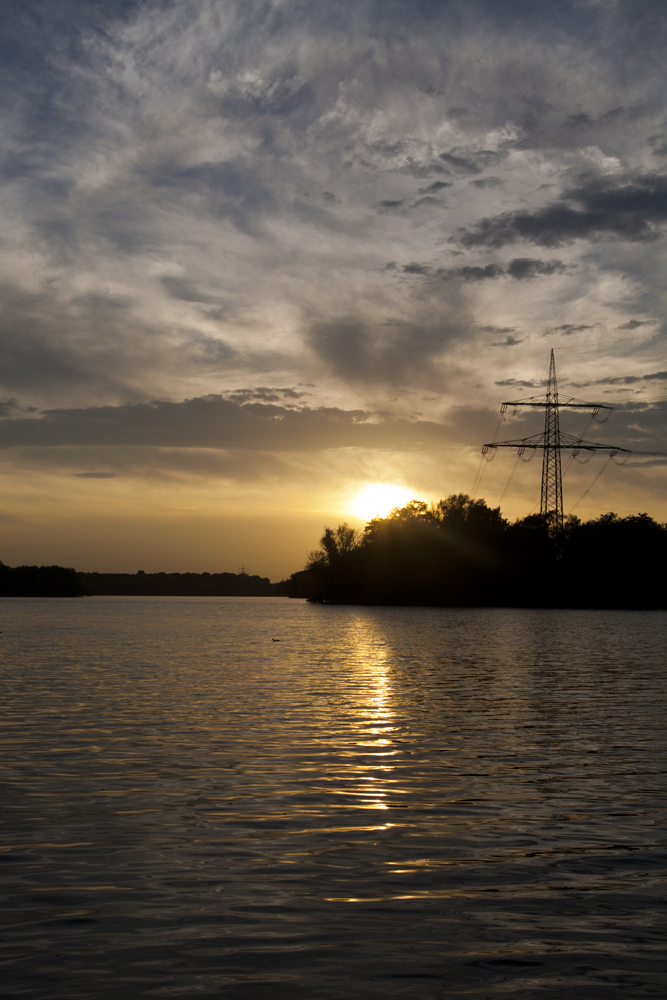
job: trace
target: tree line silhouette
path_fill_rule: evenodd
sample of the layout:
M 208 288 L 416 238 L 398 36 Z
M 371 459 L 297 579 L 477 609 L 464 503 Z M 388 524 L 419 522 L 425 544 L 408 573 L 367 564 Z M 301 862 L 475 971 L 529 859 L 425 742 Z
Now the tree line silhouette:
M 11 568 L 0 562 L 0 597 L 76 597 L 84 595 L 85 589 L 79 574 L 73 569 L 55 565 L 47 566 L 27 565 Z
M 585 523 L 572 514 L 566 518 L 562 537 L 555 539 L 541 515 L 530 515 L 511 523 L 501 516 L 500 507 L 490 508 L 483 499 L 474 499 L 465 494 L 453 494 L 431 505 L 417 499 L 383 517 L 373 518 L 360 533 L 345 523 L 324 530 L 319 548 L 311 554 L 306 567 L 283 584 L 281 592 L 316 603 L 433 606 L 520 606 L 525 607 L 666 608 L 664 569 L 667 553 L 667 527 L 644 513 L 622 518 L 611 511 Z
M 276 586 L 266 578 L 244 573 L 163 573 L 147 573 L 139 570 L 136 574 L 87 572 L 79 574 L 86 595 L 167 596 L 275 596 Z
M 0 563 L 0 597 L 73 597 L 99 595 L 138 596 L 276 596 L 276 586 L 266 578 L 244 573 L 146 573 L 140 570 L 136 574 L 115 573 L 78 572 L 74 569 L 57 566 L 20 566 L 12 568 Z

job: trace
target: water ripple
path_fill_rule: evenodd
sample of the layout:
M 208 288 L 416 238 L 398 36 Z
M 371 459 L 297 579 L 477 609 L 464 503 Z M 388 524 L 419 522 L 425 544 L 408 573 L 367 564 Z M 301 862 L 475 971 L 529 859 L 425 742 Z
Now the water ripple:
M 313 607 L 283 599 L 98 598 L 83 600 L 3 600 L 0 857 L 3 863 L 3 997 L 192 997 L 263 998 L 572 996 L 600 999 L 664 996 L 665 754 L 664 720 L 667 614 L 633 612 Z

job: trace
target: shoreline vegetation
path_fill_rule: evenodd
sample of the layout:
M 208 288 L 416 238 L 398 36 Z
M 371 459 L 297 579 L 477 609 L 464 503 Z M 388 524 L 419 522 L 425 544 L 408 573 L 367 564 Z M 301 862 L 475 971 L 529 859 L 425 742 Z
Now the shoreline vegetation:
M 56 566 L 23 566 L 11 568 L 0 563 L 0 597 L 65 597 L 100 596 L 276 596 L 277 585 L 264 578 L 255 575 L 227 573 L 147 573 L 140 571 L 135 574 L 115 573 L 79 572 L 73 569 Z
M 242 573 L 82 573 L 58 566 L 22 566 L 10 568 L 0 562 L 0 597 L 159 596 L 282 596 L 306 599 L 309 603 L 457 607 L 473 606 L 634 609 L 667 609 L 664 567 L 667 562 L 667 527 L 644 513 L 622 518 L 612 512 L 585 522 L 569 514 L 562 537 L 556 542 L 541 515 L 532 514 L 511 523 L 483 500 L 456 493 L 430 505 L 417 499 L 367 523 L 363 531 L 356 531 L 344 522 L 334 529 L 325 527 L 318 549 L 311 553 L 305 568 L 277 584 L 264 577 Z
M 563 535 L 556 541 L 541 515 L 533 514 L 511 523 L 500 515 L 500 507 L 490 509 L 484 500 L 457 493 L 430 505 L 416 499 L 383 518 L 372 519 L 360 533 L 344 523 L 333 529 L 326 527 L 318 549 L 312 553 L 305 568 L 280 585 L 288 596 L 305 598 L 311 603 L 457 607 L 470 606 L 634 609 L 666 609 L 667 603 L 664 568 L 667 560 L 667 527 L 644 513 L 621 518 L 611 511 L 585 523 L 570 514 L 565 520 Z

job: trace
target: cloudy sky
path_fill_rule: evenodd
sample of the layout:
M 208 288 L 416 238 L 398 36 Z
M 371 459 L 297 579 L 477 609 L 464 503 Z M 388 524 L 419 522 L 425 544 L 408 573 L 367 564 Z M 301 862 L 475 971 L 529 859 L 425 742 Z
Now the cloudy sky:
M 240 564 L 275 579 L 300 567 L 326 523 L 362 523 L 354 497 L 381 482 L 426 500 L 473 489 L 514 518 L 539 505 L 540 455 L 525 463 L 508 450 L 480 466 L 480 447 L 486 440 L 523 437 L 539 429 L 540 414 L 517 411 L 498 426 L 499 403 L 541 392 L 553 346 L 563 394 L 615 405 L 604 427 L 575 412 L 562 417 L 566 431 L 644 452 L 666 450 L 665 235 L 667 228 L 667 124 L 664 65 L 667 13 L 663 0 L 143 0 L 6 0 L 2 14 L 2 196 L 0 202 L 1 557 L 6 563 L 53 561 L 98 570 L 236 570 Z M 635 455 L 621 468 L 603 456 L 566 464 L 564 505 L 586 519 L 608 509 L 667 518 L 664 459 Z

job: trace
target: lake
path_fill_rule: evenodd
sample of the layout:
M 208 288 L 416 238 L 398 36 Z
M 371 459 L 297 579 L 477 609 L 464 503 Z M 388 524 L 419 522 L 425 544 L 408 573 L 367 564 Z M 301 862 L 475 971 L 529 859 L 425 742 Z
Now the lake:
M 2 934 L 1 998 L 230 998 L 234 1000 L 345 998 L 634 998 L 667 996 L 664 947 L 666 760 L 665 716 L 667 612 L 313 606 L 280 598 L 112 598 L 0 600 Z

